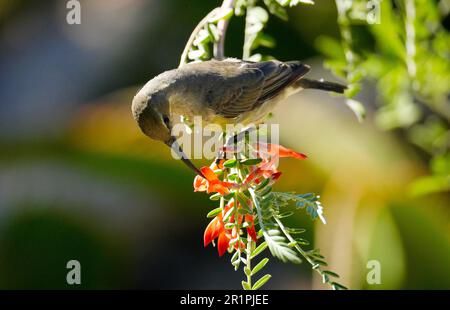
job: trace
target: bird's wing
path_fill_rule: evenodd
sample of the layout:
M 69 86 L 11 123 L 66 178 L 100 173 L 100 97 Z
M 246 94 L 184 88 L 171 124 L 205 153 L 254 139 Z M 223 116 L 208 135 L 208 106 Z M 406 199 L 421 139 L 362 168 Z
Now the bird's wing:
M 266 62 L 254 63 L 252 66 L 256 67 L 264 73 L 265 79 L 261 95 L 258 99 L 256 106 L 263 104 L 264 102 L 273 98 L 280 94 L 283 90 L 309 72 L 310 67 L 297 61 L 286 62 L 274 61 L 268 61 Z
M 218 80 L 212 91 L 210 98 L 207 97 L 207 101 L 215 113 L 226 118 L 234 118 L 248 111 L 252 110 L 255 103 L 261 95 L 264 83 L 265 77 L 262 71 L 257 68 L 250 68 L 240 64 L 234 63 L 229 63 L 220 67 L 221 72 L 218 72 L 222 78 Z
M 220 89 L 225 90 L 215 102 L 211 106 L 217 114 L 227 118 L 234 118 L 244 113 L 252 110 L 278 95 L 287 87 L 304 75 L 309 71 L 309 66 L 296 62 L 289 62 L 271 61 L 252 63 L 254 62 L 234 61 L 219 67 L 224 70 L 222 74 L 228 78 L 221 80 Z

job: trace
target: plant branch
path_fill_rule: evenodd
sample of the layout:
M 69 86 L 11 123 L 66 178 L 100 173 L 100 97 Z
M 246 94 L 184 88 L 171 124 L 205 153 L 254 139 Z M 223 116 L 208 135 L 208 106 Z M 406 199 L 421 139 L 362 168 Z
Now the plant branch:
M 228 19 L 223 19 L 218 22 L 217 29 L 218 27 L 219 36 L 218 40 L 214 44 L 213 52 L 214 58 L 221 60 L 221 59 L 225 58 L 224 48 L 225 42 L 226 32 L 228 27 L 229 21 Z M 235 1 L 236 0 L 224 0 L 220 9 L 221 10 L 225 10 L 234 9 Z
M 266 231 L 265 226 L 262 219 L 263 219 L 259 202 L 253 189 L 251 188 L 248 189 L 248 190 L 252 198 L 254 204 L 257 211 L 257 216 L 260 228 L 264 233 Z
M 278 218 L 274 216 L 274 218 L 278 225 L 281 230 L 286 237 L 289 241 L 290 242 L 295 243 L 295 248 L 309 263 L 313 266 L 315 265 L 314 261 L 310 259 L 309 255 L 299 246 L 295 240 L 287 231 L 284 225 Z
M 201 30 L 202 30 L 204 26 L 208 24 L 208 22 L 212 16 L 214 16 L 221 9 L 219 8 L 215 8 L 204 17 L 199 23 L 191 34 L 186 44 L 180 59 L 180 62 L 179 67 L 180 67 L 186 64 L 189 51 L 191 48 L 195 39 L 200 31 Z
M 406 16 L 405 21 L 406 43 L 406 53 L 407 57 L 406 61 L 408 73 L 413 80 L 416 76 L 416 68 L 415 57 L 416 53 L 415 38 L 415 32 L 414 23 L 416 12 L 414 0 L 405 0 L 405 11 L 406 9 L 405 16 Z
M 250 235 L 247 235 L 247 240 L 248 240 L 247 244 L 246 255 L 246 267 L 249 272 L 246 273 L 247 278 L 247 282 L 250 288 L 252 288 L 253 283 L 252 283 L 251 264 L 252 242 L 253 243 L 252 239 Z

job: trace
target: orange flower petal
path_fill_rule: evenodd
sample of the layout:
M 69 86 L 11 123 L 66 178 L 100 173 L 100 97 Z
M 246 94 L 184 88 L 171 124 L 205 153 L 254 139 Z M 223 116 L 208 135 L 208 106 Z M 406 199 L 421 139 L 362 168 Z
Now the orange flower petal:
M 307 157 L 306 155 L 302 153 L 296 152 L 283 146 L 275 144 L 274 144 L 259 143 L 255 146 L 259 153 L 264 153 L 268 154 L 272 156 L 285 157 L 291 157 L 299 159 L 306 159 Z
M 222 231 L 219 236 L 218 241 L 218 245 L 217 245 L 219 256 L 223 256 L 223 255 L 227 250 L 229 246 L 230 239 L 226 233 L 224 232 L 226 231 Z
M 218 169 L 223 170 L 224 168 L 223 164 L 225 161 L 226 160 L 222 159 L 217 162 L 219 163 L 215 163 L 215 161 L 212 166 L 212 167 L 214 170 Z
M 280 172 L 275 172 L 277 173 L 273 173 L 271 176 L 272 179 L 274 180 L 278 180 L 280 177 L 282 173 Z
M 287 148 L 280 145 L 272 144 L 267 144 L 268 148 L 268 152 L 272 155 L 277 155 L 277 153 L 279 157 L 291 157 L 299 159 L 306 159 L 307 157 L 305 154 L 293 151 L 293 150 Z
M 247 232 L 252 239 L 256 242 L 257 240 L 257 235 L 254 224 L 254 217 L 251 215 L 247 214 L 246 216 L 245 214 L 245 221 L 250 223 L 250 224 L 247 228 Z
M 212 181 L 218 180 L 218 178 L 217 176 L 210 167 L 205 167 L 207 166 L 200 168 L 200 170 L 207 181 L 211 182 Z
M 211 182 L 208 184 L 207 193 L 211 193 L 216 192 L 222 195 L 223 196 L 228 194 L 229 193 L 229 189 L 223 184 L 225 182 L 220 182 Z
M 210 222 L 205 230 L 204 235 L 204 245 L 205 247 L 215 239 L 219 235 L 220 223 L 218 223 L 219 221 L 218 217 L 216 217 Z
M 229 188 L 230 188 L 237 185 L 234 183 L 220 181 L 217 176 L 210 167 L 203 167 L 200 169 L 203 175 L 206 179 L 202 178 L 206 183 L 206 189 L 207 193 L 211 193 L 216 192 L 222 194 L 220 195 L 225 195 L 229 193 Z M 199 188 L 203 189 L 204 188 L 200 186 Z
M 202 192 L 207 190 L 207 184 L 206 180 L 202 177 L 197 175 L 194 180 L 194 185 L 193 183 L 194 188 L 194 192 Z

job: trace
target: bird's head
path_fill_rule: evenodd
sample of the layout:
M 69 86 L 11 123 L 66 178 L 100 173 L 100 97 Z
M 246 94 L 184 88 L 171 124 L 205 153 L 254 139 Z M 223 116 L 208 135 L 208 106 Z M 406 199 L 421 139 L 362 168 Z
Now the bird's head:
M 145 86 L 144 88 L 137 93 L 132 102 L 132 110 L 133 116 L 143 133 L 151 138 L 162 142 L 169 146 L 187 166 L 199 175 L 202 176 L 202 174 L 198 168 L 189 160 L 177 142 L 176 137 L 172 136 L 172 120 L 170 116 L 170 109 L 168 97 L 163 92 L 149 93 Z
M 167 143 L 171 138 L 171 127 L 169 106 L 168 101 L 163 94 L 149 94 L 143 89 L 137 93 L 132 102 L 132 110 L 133 116 L 144 134 L 155 140 L 161 141 Z

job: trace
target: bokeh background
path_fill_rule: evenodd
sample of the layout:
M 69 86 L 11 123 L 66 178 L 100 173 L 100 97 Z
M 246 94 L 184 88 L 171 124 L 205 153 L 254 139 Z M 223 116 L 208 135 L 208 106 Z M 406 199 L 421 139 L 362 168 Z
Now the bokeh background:
M 69 26 L 66 22 L 66 1 L 0 0 L 0 289 L 86 288 L 213 289 L 239 289 L 243 271 L 234 272 L 227 256 L 219 258 L 214 247 L 202 248 L 203 231 L 209 221 L 205 216 L 214 206 L 204 194 L 192 192 L 193 174 L 181 163 L 173 160 L 165 146 L 143 136 L 131 116 L 130 107 L 132 98 L 141 85 L 160 72 L 176 67 L 187 39 L 198 21 L 220 2 L 212 0 L 166 1 L 146 0 L 82 0 L 82 24 Z M 306 214 L 298 213 L 293 220 L 308 230 L 306 237 L 326 256 L 331 268 L 341 275 L 341 283 L 354 289 L 450 289 L 449 192 L 411 197 L 408 188 L 413 179 L 429 174 L 427 158 L 398 131 L 384 131 L 374 124 L 376 89 L 367 82 L 358 98 L 368 109 L 368 119 L 361 125 L 340 98 L 314 91 L 305 91 L 289 99 L 275 111 L 272 122 L 280 123 L 281 143 L 309 155 L 308 161 L 283 160 L 279 169 L 285 172 L 276 189 L 321 194 L 328 224 L 312 223 Z M 334 1 L 317 1 L 316 6 L 303 6 L 291 9 L 288 24 L 272 17 L 267 30 L 276 36 L 277 48 L 270 53 L 281 60 L 298 59 L 312 65 L 311 77 L 336 80 L 323 66 L 323 60 L 316 48 L 315 40 L 324 35 L 338 37 Z M 268 268 L 273 277 L 265 286 L 269 289 L 325 289 L 311 273 L 309 264 L 289 265 L 272 258 Z M 234 18 L 227 37 L 226 52 L 228 56 L 240 57 L 243 37 L 243 19 Z M 81 262 L 82 284 L 74 287 L 66 284 L 66 263 L 73 258 Z M 366 263 L 373 259 L 380 261 L 382 285 L 368 285 Z

